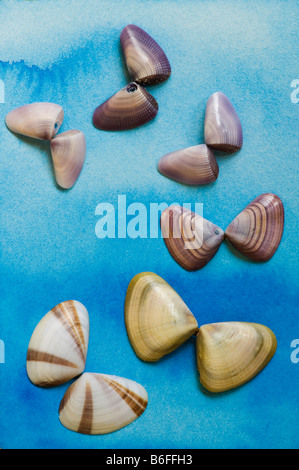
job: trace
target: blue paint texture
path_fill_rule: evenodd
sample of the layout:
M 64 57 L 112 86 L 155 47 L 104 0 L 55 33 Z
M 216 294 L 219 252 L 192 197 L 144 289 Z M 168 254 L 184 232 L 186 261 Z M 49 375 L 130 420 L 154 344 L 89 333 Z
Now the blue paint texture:
M 38 2 L 0 2 L 0 78 L 5 84 L 5 103 L 0 103 L 1 205 L 1 296 L 0 337 L 5 345 L 5 363 L 0 365 L 0 448 L 153 448 L 299 448 L 299 365 L 291 362 L 291 341 L 299 336 L 298 305 L 297 193 L 298 105 L 291 102 L 291 81 L 297 78 L 298 36 L 298 2 L 278 0 L 236 1 L 144 1 L 42 0 Z M 147 364 L 137 358 L 127 338 L 124 322 L 124 303 L 127 286 L 134 275 L 143 271 L 152 271 L 163 277 L 182 297 L 201 324 L 222 321 L 250 321 L 268 325 L 277 336 L 278 350 L 269 365 L 252 381 L 235 390 L 214 396 L 201 387 L 196 366 L 194 338 L 157 363 Z M 140 418 L 121 430 L 105 436 L 86 436 L 66 430 L 58 420 L 58 405 L 69 383 L 52 389 L 41 389 L 31 384 L 27 377 L 25 365 L 28 342 L 38 321 L 60 301 L 75 299 L 85 304 L 90 316 L 90 339 L 86 370 L 128 377 L 143 384 L 149 395 L 149 406 Z M 256 263 L 244 258 L 224 242 L 211 262 L 199 272 L 187 273 L 171 258 L 162 239 L 98 239 L 95 234 L 96 206 L 102 202 L 112 203 L 117 209 L 117 196 L 126 195 L 127 203 L 143 202 L 149 211 L 150 203 L 203 203 L 203 216 L 223 228 L 253 199 L 264 192 L 273 192 L 281 197 L 285 208 L 285 227 L 281 243 L 273 258 L 268 263 Z M 91 119 L 95 108 L 129 81 L 119 43 L 120 30 L 129 23 L 137 24 L 153 36 L 165 51 L 172 66 L 172 75 L 168 81 L 149 89 L 160 105 L 158 115 L 152 122 L 132 131 L 109 133 L 94 129 Z M 230 98 L 237 110 L 243 126 L 244 145 L 241 151 L 233 155 L 217 157 L 220 170 L 218 181 L 208 186 L 191 188 L 167 179 L 157 172 L 157 162 L 166 152 L 202 143 L 205 105 L 210 94 L 221 90 Z M 55 182 L 48 143 L 14 135 L 4 125 L 5 114 L 14 108 L 35 101 L 52 101 L 63 105 L 65 116 L 60 132 L 77 127 L 86 134 L 87 154 L 83 170 L 75 186 L 69 191 L 59 189 Z

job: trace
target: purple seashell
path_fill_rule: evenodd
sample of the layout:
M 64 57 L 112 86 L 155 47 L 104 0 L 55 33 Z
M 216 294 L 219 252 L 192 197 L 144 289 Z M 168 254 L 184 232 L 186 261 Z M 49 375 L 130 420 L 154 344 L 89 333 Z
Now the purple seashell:
M 124 54 L 129 73 L 134 81 L 144 85 L 150 85 L 157 84 L 166 80 L 171 75 L 171 68 L 168 60 L 164 52 L 154 39 L 142 29 L 135 25 L 132 24 L 125 27 L 122 31 L 120 38 L 121 44 Z
M 254 199 L 230 224 L 225 231 L 225 236 L 238 251 L 245 256 L 257 261 L 268 261 L 275 253 L 281 241 L 284 225 L 284 208 L 281 199 L 276 195 L 272 193 L 265 193 Z
M 155 99 L 142 87 L 139 84 L 132 82 L 107 100 L 94 110 L 93 119 L 93 123 L 96 128 L 108 131 L 118 131 L 132 129 L 140 126 L 153 119 L 156 115 L 158 111 L 158 105 Z
M 186 208 L 179 206 L 170 206 L 162 212 L 160 222 L 162 235 L 165 243 L 170 254 L 178 264 L 188 271 L 194 271 L 202 268 L 213 258 L 224 238 L 224 234 L 223 230 L 211 222 Z
M 204 130 L 206 144 L 216 150 L 227 152 L 235 152 L 241 149 L 243 142 L 243 136 L 241 123 L 234 107 L 226 95 L 221 92 L 216 92 L 210 96 L 207 102 L 206 108 Z
M 213 153 L 206 144 L 202 144 L 169 153 L 163 156 L 158 163 L 158 170 L 165 176 L 178 182 L 190 185 L 203 185 L 211 183 L 217 179 L 219 172 L 219 168 Z

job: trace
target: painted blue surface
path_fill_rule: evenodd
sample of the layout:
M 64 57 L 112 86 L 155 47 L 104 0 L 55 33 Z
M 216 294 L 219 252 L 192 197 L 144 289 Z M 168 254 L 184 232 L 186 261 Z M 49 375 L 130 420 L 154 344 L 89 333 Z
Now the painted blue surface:
M 298 3 L 294 1 L 260 0 L 254 2 L 198 1 L 60 1 L 47 0 L 36 2 L 0 2 L 0 77 L 5 85 L 5 104 L 0 104 L 1 204 L 1 297 L 0 336 L 5 345 L 5 363 L 0 363 L 0 448 L 289 448 L 299 446 L 299 365 L 291 362 L 291 341 L 299 336 L 298 308 L 297 191 L 296 160 L 299 104 L 292 103 L 290 83 L 297 77 L 298 38 L 297 33 Z M 215 396 L 204 391 L 199 383 L 193 339 L 156 364 L 143 363 L 135 356 L 127 337 L 124 322 L 124 302 L 127 286 L 133 276 L 141 271 L 151 271 L 160 275 L 180 294 L 200 323 L 237 320 L 258 322 L 269 326 L 277 336 L 278 348 L 273 360 L 256 378 L 239 389 Z M 62 300 L 77 299 L 87 307 L 90 317 L 90 339 L 86 370 L 128 377 L 143 384 L 149 395 L 148 408 L 140 418 L 122 430 L 105 436 L 84 436 L 65 429 L 58 420 L 58 405 L 69 384 L 46 390 L 32 386 L 26 375 L 25 362 L 28 343 L 33 330 L 43 315 Z M 286 216 L 284 233 L 279 249 L 269 262 L 258 264 L 241 257 L 224 242 L 210 264 L 200 271 L 188 273 L 173 261 L 161 239 L 100 239 L 95 236 L 96 206 L 103 201 L 117 205 L 118 195 L 126 195 L 127 203 L 143 202 L 148 209 L 151 202 L 203 203 L 204 216 L 223 228 L 254 198 L 263 192 L 275 192 L 283 200 Z M 128 79 L 119 44 L 120 31 L 130 22 L 141 26 L 155 38 L 165 51 L 173 68 L 169 81 L 149 89 L 159 103 L 159 113 L 153 121 L 138 129 L 120 133 L 106 133 L 93 128 L 91 119 L 94 108 L 127 83 Z M 191 189 L 162 177 L 156 169 L 159 158 L 167 152 L 203 142 L 203 124 L 206 101 L 212 93 L 220 90 L 228 95 L 238 111 L 244 130 L 244 146 L 239 153 L 218 158 L 220 172 L 218 180 L 209 186 Z M 77 184 L 69 191 L 60 190 L 55 184 L 48 144 L 17 136 L 9 132 L 4 123 L 6 113 L 17 106 L 36 101 L 54 101 L 64 106 L 65 118 L 60 132 L 73 128 L 81 129 L 87 137 L 86 162 Z

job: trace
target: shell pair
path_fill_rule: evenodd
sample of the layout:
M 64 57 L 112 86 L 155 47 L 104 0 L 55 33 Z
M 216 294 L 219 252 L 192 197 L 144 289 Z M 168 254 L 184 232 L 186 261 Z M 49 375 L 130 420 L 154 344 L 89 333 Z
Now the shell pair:
M 277 343 L 275 336 L 269 328 L 260 324 L 244 322 L 229 322 L 217 323 L 202 325 L 199 329 L 197 321 L 185 303 L 173 288 L 158 275 L 148 272 L 144 272 L 135 276 L 128 286 L 125 303 L 125 324 L 130 342 L 137 356 L 144 361 L 157 361 L 177 348 L 193 335 L 196 335 L 196 344 L 197 364 L 201 383 L 208 391 L 216 393 L 235 388 L 249 381 L 261 371 L 268 363 L 276 351 Z
M 225 238 L 243 255 L 255 261 L 267 261 L 274 255 L 281 241 L 284 224 L 284 209 L 282 201 L 277 195 L 270 193 L 265 193 L 254 199 L 242 212 L 237 215 L 224 232 L 221 228 L 197 214 L 181 206 L 170 206 L 162 212 L 160 221 L 162 236 L 170 254 L 178 264 L 188 271 L 193 271 L 203 268 L 214 256 L 218 250 L 220 245 Z
M 120 38 L 121 44 L 127 67 L 133 81 L 94 110 L 93 123 L 96 128 L 108 131 L 119 131 L 131 129 L 138 127 L 153 119 L 156 115 L 158 111 L 158 104 L 154 98 L 147 91 L 144 86 L 157 84 L 167 80 L 171 73 L 171 68 L 168 60 L 164 52 L 154 39 L 142 29 L 135 25 L 128 25 L 122 30 Z
M 77 301 L 70 300 L 60 303 L 46 314 L 37 325 L 31 337 L 28 348 L 26 365 L 28 377 L 35 385 L 43 387 L 50 387 L 62 384 L 80 375 L 85 369 L 89 338 L 89 315 L 84 305 Z M 148 399 L 147 393 L 143 386 L 131 380 L 113 375 L 85 372 L 69 387 L 62 398 L 59 408 L 59 419 L 66 428 L 83 434 L 103 434 L 115 431 L 129 424 L 141 415 L 146 408 Z
M 83 132 L 75 129 L 64 132 L 56 136 L 62 124 L 64 116 L 63 108 L 59 104 L 44 102 L 38 102 L 25 105 L 10 111 L 7 115 L 5 120 L 7 126 L 12 132 L 40 140 L 50 141 L 51 152 L 55 176 L 57 182 L 59 186 L 65 189 L 71 188 L 78 179 L 84 163 L 86 151 L 86 140 Z
M 221 92 L 216 92 L 210 96 L 207 102 L 205 116 L 204 132 L 205 144 L 196 145 L 183 149 L 168 153 L 161 158 L 158 163 L 158 169 L 160 173 L 169 178 L 183 184 L 192 185 L 204 185 L 212 183 L 218 178 L 219 172 L 219 168 L 213 151 L 229 152 L 232 153 L 241 149 L 243 142 L 243 135 L 241 123 L 238 115 L 234 107 L 228 97 Z

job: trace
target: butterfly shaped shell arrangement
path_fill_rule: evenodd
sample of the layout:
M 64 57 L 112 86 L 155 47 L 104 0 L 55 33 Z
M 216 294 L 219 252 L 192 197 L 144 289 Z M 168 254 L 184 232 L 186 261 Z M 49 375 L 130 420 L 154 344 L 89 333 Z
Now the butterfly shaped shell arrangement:
M 164 210 L 161 216 L 161 230 L 164 242 L 173 259 L 185 269 L 191 271 L 203 268 L 214 256 L 223 240 L 227 239 L 235 249 L 239 251 L 242 255 L 255 261 L 268 261 L 274 254 L 278 248 L 282 237 L 284 225 L 284 208 L 281 199 L 273 193 L 264 193 L 253 200 L 235 218 L 224 231 L 216 225 L 197 214 L 181 206 L 171 206 Z
M 214 182 L 218 178 L 219 172 L 218 164 L 215 157 L 214 152 L 233 153 L 241 149 L 243 144 L 243 135 L 242 126 L 238 115 L 233 105 L 227 96 L 221 92 L 216 92 L 210 96 L 207 102 L 206 107 L 204 127 L 204 135 L 205 143 L 170 152 L 160 158 L 158 165 L 158 169 L 161 174 L 175 181 L 186 185 L 197 186 L 206 185 Z
M 171 73 L 171 68 L 168 60 L 163 50 L 149 34 L 139 27 L 135 25 L 128 25 L 122 30 L 120 38 L 121 45 L 125 60 L 132 82 L 123 88 L 95 109 L 93 116 L 93 123 L 96 128 L 107 131 L 119 131 L 132 129 L 140 126 L 150 121 L 157 115 L 158 109 L 158 104 L 154 97 L 144 88 L 144 86 L 157 84 L 167 80 Z
M 75 129 L 58 134 L 58 132 L 62 124 L 64 116 L 63 108 L 59 104 L 44 102 L 38 102 L 36 103 L 26 104 L 11 111 L 7 114 L 5 119 L 7 127 L 13 132 L 24 136 L 39 140 L 50 141 L 50 147 L 54 171 L 57 184 L 64 189 L 69 189 L 75 184 L 81 172 L 85 160 L 86 150 L 86 141 L 84 133 L 82 131 Z
M 277 344 L 275 334 L 267 327 L 260 324 L 245 322 L 228 322 L 208 324 L 199 327 L 196 319 L 182 299 L 168 283 L 155 273 L 143 272 L 135 276 L 128 286 L 125 303 L 125 323 L 129 340 L 137 356 L 144 361 L 156 361 L 175 350 L 193 335 L 196 335 L 196 352 L 198 369 L 201 383 L 207 390 L 214 393 L 223 392 L 237 387 L 247 382 L 257 375 L 268 363 L 275 353 Z
M 26 363 L 28 376 L 32 383 L 41 387 L 53 387 L 64 383 L 80 375 L 67 389 L 61 401 L 59 408 L 59 418 L 62 424 L 70 430 L 85 434 L 104 434 L 113 432 L 129 424 L 138 418 L 144 411 L 147 405 L 148 398 L 147 393 L 143 386 L 132 380 L 112 375 L 84 372 L 89 339 L 89 317 L 86 308 L 79 301 L 69 300 L 61 303 L 49 311 L 40 321 L 34 330 L 29 343 Z

